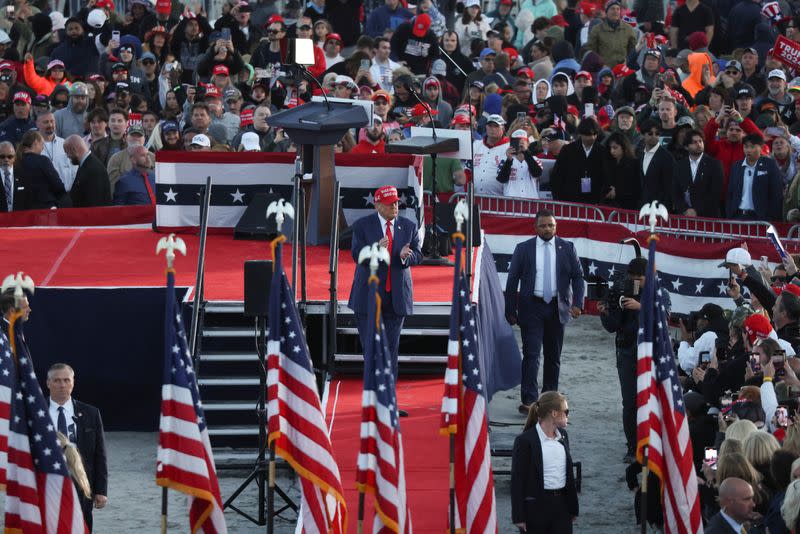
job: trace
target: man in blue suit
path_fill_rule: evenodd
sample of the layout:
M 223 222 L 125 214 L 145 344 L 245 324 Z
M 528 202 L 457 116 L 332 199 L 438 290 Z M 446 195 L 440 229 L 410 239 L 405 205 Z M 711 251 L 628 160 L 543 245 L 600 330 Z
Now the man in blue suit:
M 519 323 L 521 329 L 523 357 L 522 366 L 522 403 L 519 408 L 520 413 L 527 414 L 531 404 L 537 400 L 539 395 L 537 378 L 540 352 L 544 346 L 543 391 L 554 391 L 558 389 L 561 350 L 563 342 L 564 326 L 570 319 L 581 316 L 585 290 L 582 269 L 573 244 L 556 236 L 556 221 L 551 211 L 543 209 L 538 212 L 535 220 L 537 236 L 517 245 L 512 256 L 505 294 L 507 321 L 513 325 Z
M 376 213 L 361 218 L 352 225 L 352 244 L 351 251 L 354 261 L 358 262 L 358 256 L 362 248 L 377 242 L 389 250 L 391 259 L 389 266 L 381 262 L 377 274 L 380 279 L 379 289 L 382 305 L 382 315 L 384 322 L 388 347 L 392 358 L 395 381 L 398 374 L 398 353 L 400 334 L 405 316 L 413 313 L 413 290 L 411 274 L 409 268 L 420 263 L 422 259 L 417 226 L 415 222 L 399 215 L 399 200 L 397 189 L 392 186 L 383 186 L 374 193 L 374 202 Z M 357 266 L 348 306 L 354 311 L 362 343 L 365 347 L 364 336 L 367 330 L 367 304 L 369 267 L 366 263 Z
M 761 152 L 764 141 L 760 134 L 755 133 L 744 136 L 743 143 L 745 159 L 734 163 L 731 167 L 730 176 L 727 193 L 726 210 L 727 217 L 737 219 L 767 221 L 781 220 L 782 216 L 783 188 L 783 182 L 777 165 L 773 159 L 761 156 Z

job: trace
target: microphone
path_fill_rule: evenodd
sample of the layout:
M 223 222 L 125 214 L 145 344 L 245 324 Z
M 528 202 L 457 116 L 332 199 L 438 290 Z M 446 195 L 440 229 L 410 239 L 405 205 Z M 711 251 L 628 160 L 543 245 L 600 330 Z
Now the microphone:
M 420 103 L 425 110 L 431 122 L 432 136 L 435 141 L 437 139 L 433 116 L 430 109 L 430 105 L 426 104 L 408 82 L 404 81 L 402 83 L 402 87 L 412 94 L 416 100 Z

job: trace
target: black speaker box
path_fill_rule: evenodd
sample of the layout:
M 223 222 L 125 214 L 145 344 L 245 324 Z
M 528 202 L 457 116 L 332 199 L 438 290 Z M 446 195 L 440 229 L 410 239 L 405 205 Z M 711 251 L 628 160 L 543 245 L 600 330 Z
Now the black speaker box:
M 277 235 L 277 226 L 273 217 L 267 218 L 265 214 L 270 203 L 279 199 L 281 195 L 265 193 L 257 193 L 253 198 L 235 227 L 234 232 L 234 239 L 269 240 L 274 239 Z
M 454 211 L 456 204 L 450 203 L 437 203 L 436 208 L 437 221 L 438 223 L 436 230 L 441 239 L 443 235 L 448 237 L 456 231 L 456 225 Z M 472 224 L 473 238 L 473 246 L 479 246 L 481 242 L 480 210 L 478 206 L 473 206 L 471 212 L 470 221 L 466 222 Z M 466 237 L 467 229 L 463 226 L 462 231 Z
M 247 317 L 267 317 L 269 306 L 269 295 L 273 272 L 273 261 L 263 260 L 251 260 L 244 263 L 244 315 Z

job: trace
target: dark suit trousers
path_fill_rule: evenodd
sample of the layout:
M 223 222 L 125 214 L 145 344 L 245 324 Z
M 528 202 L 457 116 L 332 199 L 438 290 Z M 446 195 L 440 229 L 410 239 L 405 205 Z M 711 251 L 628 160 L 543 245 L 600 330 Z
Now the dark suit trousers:
M 637 398 L 637 348 L 618 347 L 616 354 L 617 359 L 616 364 L 620 383 L 623 411 L 622 409 L 623 423 L 623 428 L 627 443 L 628 451 L 635 451 L 637 440 L 637 430 L 636 426 L 637 408 L 636 400 Z
M 525 323 L 520 322 L 523 356 L 522 366 L 521 389 L 522 402 L 528 406 L 538 399 L 538 376 L 540 352 L 544 351 L 543 379 L 542 392 L 558 389 L 560 365 L 560 355 L 563 343 L 564 327 L 560 320 L 556 297 L 548 304 L 541 302 L 534 302 L 532 317 L 526 319 Z
M 85 497 L 80 489 L 76 485 L 76 490 L 80 498 L 80 503 L 85 522 L 88 528 L 89 532 L 92 532 L 93 526 L 93 499 L 89 499 Z
M 394 379 L 396 385 L 398 378 L 398 356 L 400 336 L 404 321 L 405 316 L 398 316 L 393 309 L 383 306 L 381 314 L 384 324 L 387 344 L 389 349 L 393 368 Z M 355 315 L 361 343 L 363 349 L 366 345 L 365 335 L 367 330 L 367 314 L 356 313 Z
M 549 494 L 544 494 L 539 501 L 526 501 L 526 534 L 572 534 L 572 522 L 567 505 L 567 499 L 565 495 L 561 495 L 557 496 Z

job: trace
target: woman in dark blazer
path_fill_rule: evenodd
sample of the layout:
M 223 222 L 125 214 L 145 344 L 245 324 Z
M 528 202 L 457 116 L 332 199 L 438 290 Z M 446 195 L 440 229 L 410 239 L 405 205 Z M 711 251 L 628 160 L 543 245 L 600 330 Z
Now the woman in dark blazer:
M 71 206 L 70 198 L 61 180 L 50 159 L 41 155 L 44 145 L 43 136 L 37 131 L 32 130 L 25 133 L 20 141 L 17 153 L 22 155 L 18 158 L 15 168 L 15 173 L 24 189 L 24 198 L 23 209 L 46 209 Z
M 624 209 L 637 210 L 641 207 L 641 188 L 638 165 L 634 149 L 627 136 L 619 132 L 613 132 L 606 138 L 605 143 L 608 150 L 608 154 L 605 164 L 606 186 L 601 199 L 601 203 L 612 206 L 617 206 Z
M 512 521 L 521 531 L 527 534 L 570 534 L 579 511 L 577 494 L 567 436 L 565 429 L 569 412 L 566 398 L 557 391 L 544 392 L 531 407 L 523 433 L 516 438 L 513 449 L 511 475 Z

